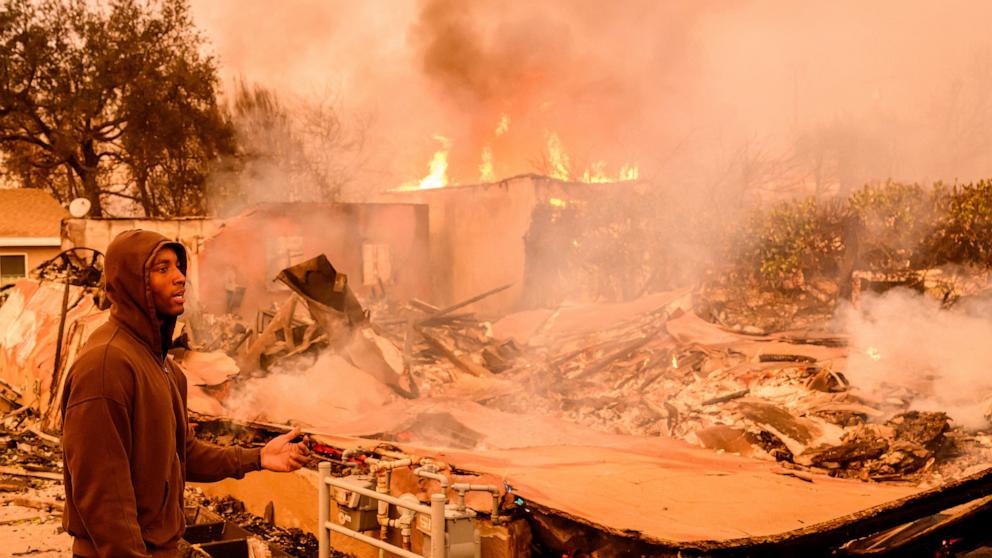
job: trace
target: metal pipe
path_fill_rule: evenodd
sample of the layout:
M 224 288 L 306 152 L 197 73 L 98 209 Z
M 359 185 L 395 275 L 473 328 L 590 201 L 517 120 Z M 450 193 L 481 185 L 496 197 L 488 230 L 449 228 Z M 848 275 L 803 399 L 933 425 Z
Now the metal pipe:
M 447 550 L 445 509 L 446 495 L 442 493 L 435 493 L 431 495 L 430 515 L 431 519 L 431 541 L 430 558 L 446 558 Z
M 345 535 L 380 549 L 385 550 L 405 558 L 424 558 L 420 555 L 391 544 L 339 525 L 332 522 L 326 522 L 324 525 L 325 531 L 328 529 Z
M 422 504 L 416 504 L 385 494 L 357 486 L 344 483 L 333 477 L 328 476 L 324 481 L 326 484 L 359 494 L 371 497 L 375 499 L 381 499 L 395 506 L 425 514 L 432 514 L 432 508 Z
M 377 500 L 377 521 L 379 525 L 379 538 L 384 541 L 387 539 L 388 534 L 387 530 L 389 515 L 389 504 L 383 500 Z M 388 486 L 389 482 L 388 473 L 381 473 L 377 475 L 376 490 L 377 494 L 389 494 Z
M 380 471 L 390 471 L 397 468 L 411 466 L 413 462 L 412 458 L 406 458 L 389 461 L 385 461 L 374 458 L 366 458 L 365 462 L 370 465 L 370 471 L 374 473 Z
M 449 479 L 445 476 L 435 472 L 430 471 L 425 465 L 414 470 L 415 475 L 422 477 L 438 481 L 441 485 L 442 490 L 447 491 L 449 484 Z
M 318 534 L 319 547 L 318 558 L 329 558 L 330 552 L 330 540 L 329 531 L 324 527 L 329 523 L 330 507 L 330 490 L 327 481 L 330 477 L 331 467 L 331 463 L 326 461 L 321 461 L 318 466 L 319 475 L 318 498 L 318 515 L 320 527 Z
M 465 501 L 465 496 L 467 492 L 487 492 L 491 493 L 493 500 L 491 518 L 493 525 L 500 525 L 499 512 L 501 494 L 498 487 L 491 485 L 479 485 L 464 483 L 454 483 L 450 488 L 458 493 L 458 499 L 457 506 L 459 510 L 464 510 L 466 506 Z

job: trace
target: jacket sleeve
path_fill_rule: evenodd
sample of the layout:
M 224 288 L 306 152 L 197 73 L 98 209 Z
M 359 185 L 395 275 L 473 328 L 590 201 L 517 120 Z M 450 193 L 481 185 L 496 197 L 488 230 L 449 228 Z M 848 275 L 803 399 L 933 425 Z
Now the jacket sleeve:
M 246 473 L 260 469 L 260 449 L 255 448 L 251 449 L 239 447 L 223 447 L 208 443 L 197 439 L 191 426 L 187 426 L 187 480 L 194 482 L 213 482 L 229 478 L 243 478 Z
M 79 361 L 80 369 L 73 374 L 75 383 L 98 383 L 98 389 L 83 388 L 68 397 L 66 403 L 62 439 L 66 468 L 72 484 L 72 502 L 86 530 L 86 534 L 96 548 L 100 557 L 129 558 L 150 556 L 143 541 L 138 521 L 136 502 L 130 471 L 131 434 L 130 401 L 126 393 L 126 380 L 115 378 L 108 380 L 104 377 L 103 366 L 95 366 Z
M 228 478 L 243 478 L 246 473 L 260 469 L 260 450 L 237 447 L 224 447 L 198 440 L 193 429 L 187 422 L 186 443 L 186 479 L 192 482 L 214 482 Z M 187 414 L 187 397 L 188 381 L 182 368 L 170 357 L 167 362 L 175 376 L 181 396 L 185 415 Z

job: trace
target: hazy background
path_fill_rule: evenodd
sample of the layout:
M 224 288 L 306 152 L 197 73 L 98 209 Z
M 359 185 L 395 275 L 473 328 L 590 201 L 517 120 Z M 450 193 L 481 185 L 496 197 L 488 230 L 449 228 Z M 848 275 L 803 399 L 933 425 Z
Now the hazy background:
M 449 144 L 451 181 L 458 184 L 479 183 L 483 152 L 490 152 L 495 179 L 530 172 L 549 174 L 565 159 L 548 153 L 549 142 L 561 144 L 573 179 L 596 162 L 608 175 L 634 163 L 650 188 L 665 189 L 655 213 L 674 216 L 669 233 L 659 235 L 681 269 L 704 269 L 719 224 L 733 220 L 733 209 L 754 201 L 799 194 L 842 195 L 870 181 L 891 179 L 908 182 L 967 181 L 992 176 L 992 44 L 987 27 L 992 18 L 992 3 L 976 1 L 795 2 L 786 0 L 662 2 L 655 0 L 556 0 L 517 2 L 470 0 L 289 0 L 276 9 L 264 0 L 195 0 L 194 19 L 213 46 L 228 93 L 238 79 L 272 88 L 282 97 L 332 103 L 345 125 L 365 123 L 361 162 L 343 194 L 358 199 L 426 176 L 433 152 Z M 991 353 L 978 349 L 992 330 L 987 314 L 939 312 L 937 302 L 896 291 L 880 298 L 867 297 L 861 310 L 844 310 L 839 318 L 854 347 L 848 372 L 857 385 L 883 395 L 895 384 L 917 408 L 946 410 L 967 427 L 983 426 Z M 290 187 L 280 172 L 255 172 L 259 191 Z M 265 150 L 268 134 L 252 137 L 257 150 Z
M 194 17 L 218 56 L 226 88 L 239 76 L 289 95 L 334 97 L 344 114 L 374 115 L 365 147 L 368 159 L 356 187 L 360 190 L 391 188 L 426 175 L 431 154 L 442 146 L 435 134 L 451 139 L 451 179 L 458 183 L 477 183 L 483 149 L 490 148 L 496 178 L 547 169 L 546 145 L 551 133 L 557 134 L 575 175 L 600 160 L 611 175 L 628 162 L 638 164 L 642 177 L 688 190 L 743 189 L 759 191 L 820 183 L 822 192 L 853 188 L 866 180 L 892 178 L 911 181 L 969 180 L 988 174 L 992 141 L 992 50 L 986 24 L 992 20 L 992 3 L 972 1 L 793 2 L 789 1 L 693 2 L 566 0 L 536 3 L 469 0 L 374 1 L 300 0 L 273 4 L 260 0 L 194 0 Z M 503 114 L 510 120 L 507 133 L 495 134 Z

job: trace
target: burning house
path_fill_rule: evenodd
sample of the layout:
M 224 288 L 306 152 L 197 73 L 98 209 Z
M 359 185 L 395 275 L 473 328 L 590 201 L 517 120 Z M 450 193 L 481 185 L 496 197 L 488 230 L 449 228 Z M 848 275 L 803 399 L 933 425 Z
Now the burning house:
M 492 183 L 394 191 L 382 195 L 383 199 L 413 201 L 429 206 L 433 301 L 450 304 L 501 285 L 511 285 L 508 289 L 480 301 L 475 308 L 484 313 L 499 315 L 515 310 L 549 306 L 565 300 L 621 300 L 635 297 L 649 288 L 644 271 L 644 258 L 634 263 L 619 247 L 629 240 L 614 228 L 625 224 L 618 216 L 639 203 L 644 205 L 646 184 L 642 182 L 604 180 L 593 182 L 579 182 L 535 175 L 524 175 Z M 601 281 L 589 282 L 590 277 Z

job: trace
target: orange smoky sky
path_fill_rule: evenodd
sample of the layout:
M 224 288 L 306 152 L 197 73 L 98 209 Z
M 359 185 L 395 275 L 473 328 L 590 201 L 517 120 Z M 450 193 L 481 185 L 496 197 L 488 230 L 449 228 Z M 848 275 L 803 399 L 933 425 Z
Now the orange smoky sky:
M 225 85 L 238 76 L 292 95 L 333 95 L 347 111 L 375 116 L 367 141 L 373 173 L 368 188 L 388 188 L 425 175 L 432 153 L 442 146 L 437 134 L 450 140 L 451 179 L 456 183 L 478 183 L 481 154 L 489 149 L 497 178 L 545 169 L 549 136 L 556 135 L 576 171 L 600 160 L 611 169 L 636 162 L 645 178 L 688 182 L 716 180 L 743 145 L 773 158 L 796 160 L 797 145 L 841 152 L 850 180 L 896 179 L 916 181 L 970 179 L 990 175 L 992 154 L 992 45 L 986 27 L 992 19 L 992 3 L 961 1 L 798 2 L 785 0 L 751 2 L 627 0 L 551 0 L 543 2 L 462 0 L 379 1 L 303 0 L 275 3 L 259 0 L 195 0 L 193 16 L 217 56 Z

